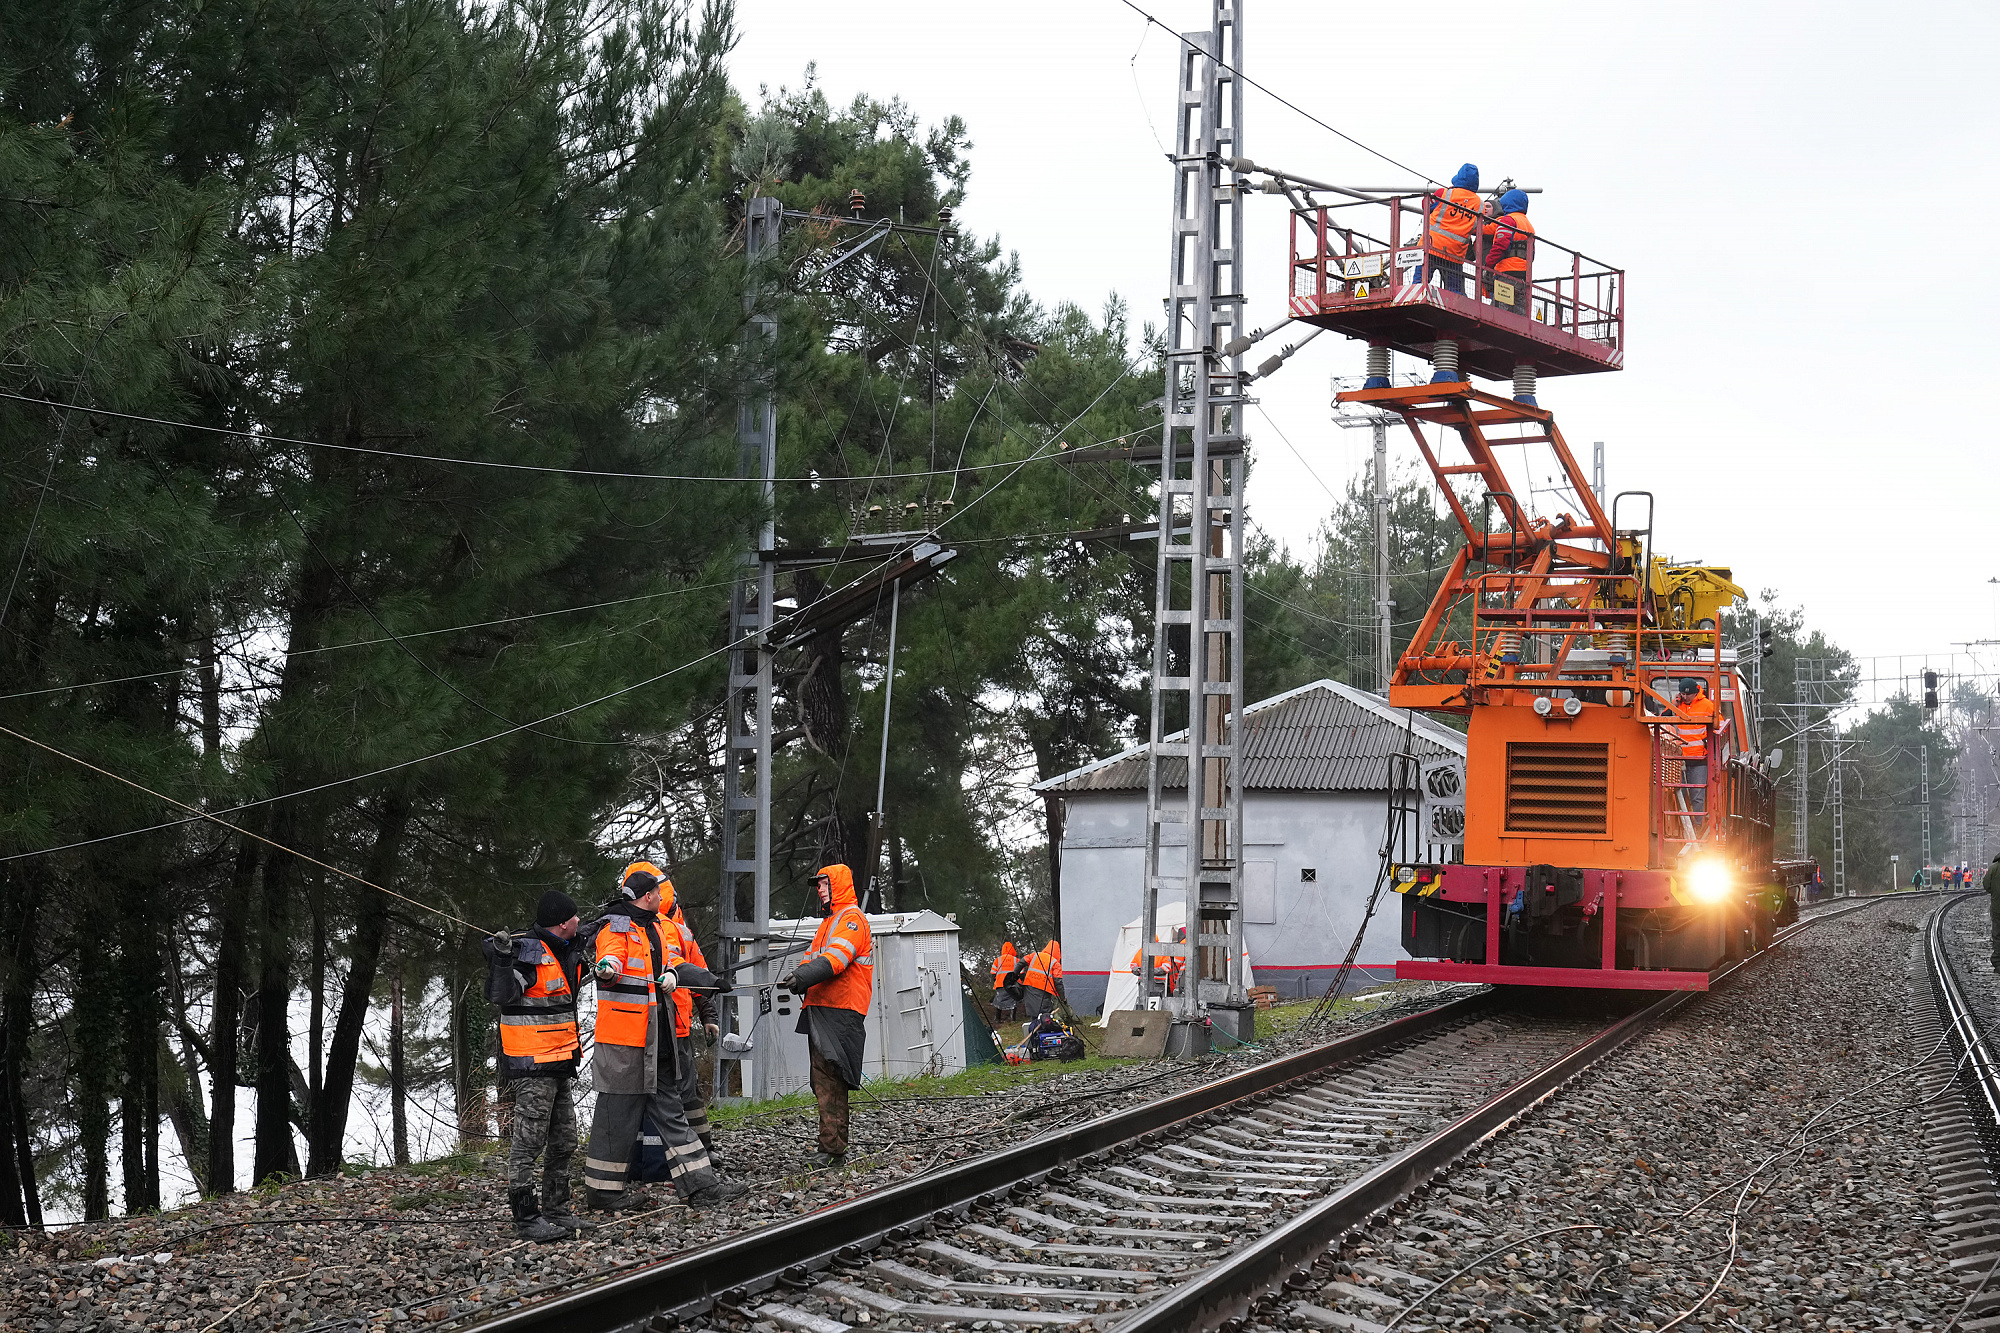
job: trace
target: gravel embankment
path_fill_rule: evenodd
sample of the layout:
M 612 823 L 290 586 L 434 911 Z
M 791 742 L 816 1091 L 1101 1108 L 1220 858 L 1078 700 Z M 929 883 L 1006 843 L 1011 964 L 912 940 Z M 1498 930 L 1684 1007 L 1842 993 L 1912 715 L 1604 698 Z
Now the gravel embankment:
M 380 1169 L 242 1194 L 158 1215 L 19 1237 L 15 1249 L 0 1255 L 0 1327 L 31 1333 L 94 1333 L 141 1328 L 174 1333 L 329 1326 L 346 1329 L 446 1324 L 534 1291 L 581 1281 L 804 1213 L 919 1172 L 1216 1078 L 1305 1044 L 1292 1034 L 1251 1050 L 1195 1062 L 1137 1062 L 1057 1073 L 1039 1065 L 1001 1090 L 966 1096 L 906 1097 L 855 1094 L 849 1167 L 835 1173 L 801 1168 L 814 1139 L 810 1106 L 747 1116 L 724 1131 L 721 1141 L 730 1174 L 752 1184 L 751 1194 L 724 1209 L 696 1214 L 674 1205 L 640 1217 L 605 1222 L 579 1240 L 537 1246 L 515 1240 L 506 1215 L 503 1162 L 491 1154 L 400 1170 Z M 1441 1004 L 1451 988 L 1415 984 L 1376 1004 L 1347 1008 L 1322 1038 Z M 666 1186 L 647 1187 L 664 1201 Z
M 1707 998 L 1578 1081 L 1387 1219 L 1351 1237 L 1318 1292 L 1293 1293 L 1260 1309 L 1255 1327 L 1367 1329 L 1389 1324 L 1410 1301 L 1459 1268 L 1471 1270 L 1403 1318 L 1397 1329 L 1656 1330 L 1699 1305 L 1681 1327 L 1754 1329 L 1943 1329 L 1963 1300 L 1930 1236 L 1933 1196 L 1906 1069 L 1924 1053 L 1914 1049 L 1907 1026 L 1915 933 L 1937 898 L 1889 901 L 1801 935 L 1732 986 Z

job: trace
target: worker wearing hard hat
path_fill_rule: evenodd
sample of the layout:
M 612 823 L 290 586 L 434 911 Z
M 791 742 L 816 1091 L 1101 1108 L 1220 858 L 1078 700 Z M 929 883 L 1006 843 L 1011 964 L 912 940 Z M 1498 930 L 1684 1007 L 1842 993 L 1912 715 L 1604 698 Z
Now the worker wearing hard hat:
M 1426 199 L 1424 218 L 1425 282 L 1429 273 L 1438 273 L 1443 290 L 1462 295 L 1464 291 L 1464 265 L 1471 246 L 1471 239 L 1484 213 L 1478 193 L 1479 173 L 1476 164 L 1466 163 L 1456 173 L 1450 186 L 1435 191 Z
M 810 1079 L 819 1115 L 817 1166 L 840 1166 L 848 1148 L 848 1092 L 861 1087 L 865 1036 L 864 1018 L 872 996 L 872 931 L 859 907 L 850 868 L 842 863 L 822 867 L 813 877 L 813 887 L 822 921 L 803 960 L 781 983 L 803 998 L 797 1031 L 808 1036 Z
M 1705 811 L 1708 777 L 1708 739 L 1716 714 L 1715 702 L 1706 694 L 1705 684 L 1699 678 L 1690 677 L 1680 680 L 1674 708 L 1675 715 L 1685 721 L 1675 727 L 1679 742 L 1689 810 Z
M 1030 957 L 1023 974 L 1022 1014 L 1025 1021 L 1032 1021 L 1054 1010 L 1058 999 L 1063 993 L 1062 982 L 1061 949 L 1059 942 L 1052 940 Z
M 1485 292 L 1494 304 L 1520 314 L 1527 314 L 1531 277 L 1535 229 L 1527 218 L 1528 198 L 1523 190 L 1509 189 L 1498 201 L 1496 217 L 1483 224 L 1485 263 Z

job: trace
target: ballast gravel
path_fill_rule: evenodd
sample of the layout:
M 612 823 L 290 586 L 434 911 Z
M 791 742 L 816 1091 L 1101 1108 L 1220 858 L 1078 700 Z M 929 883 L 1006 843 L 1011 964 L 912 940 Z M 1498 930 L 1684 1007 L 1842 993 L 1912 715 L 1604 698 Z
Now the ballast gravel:
M 0 1241 L 0 1329 L 25 1333 L 100 1333 L 139 1329 L 173 1333 L 279 1329 L 351 1330 L 441 1328 L 503 1308 L 523 1296 L 579 1284 L 820 1208 L 951 1162 L 1199 1084 L 1308 1044 L 1296 1034 L 1250 1049 L 1192 1062 L 1130 1062 L 1113 1067 L 1066 1071 L 1039 1066 L 1003 1090 L 963 1096 L 854 1095 L 849 1165 L 834 1172 L 803 1167 L 815 1139 L 810 1105 L 747 1116 L 720 1136 L 727 1174 L 751 1184 L 751 1193 L 724 1209 L 699 1213 L 675 1205 L 599 1224 L 579 1239 L 538 1245 L 516 1240 L 506 1213 L 503 1154 L 493 1153 L 415 1168 L 377 1169 L 242 1193 L 151 1216 L 16 1235 Z M 1315 1040 L 1395 1019 L 1464 992 L 1417 982 L 1398 987 L 1381 1002 L 1344 1008 Z M 645 1187 L 662 1204 L 671 1200 L 663 1184 Z
M 1939 898 L 1893 899 L 1802 933 L 1731 985 L 1695 1003 L 1577 1081 L 1379 1222 L 1352 1234 L 1315 1274 L 1321 1288 L 1265 1302 L 1249 1323 L 1258 1328 L 1557 1330 L 1664 1330 L 1670 1327 L 1756 1330 L 1945 1329 L 1964 1301 L 1931 1234 L 1934 1199 L 1907 1070 L 1919 1057 L 1908 1028 L 1915 934 Z

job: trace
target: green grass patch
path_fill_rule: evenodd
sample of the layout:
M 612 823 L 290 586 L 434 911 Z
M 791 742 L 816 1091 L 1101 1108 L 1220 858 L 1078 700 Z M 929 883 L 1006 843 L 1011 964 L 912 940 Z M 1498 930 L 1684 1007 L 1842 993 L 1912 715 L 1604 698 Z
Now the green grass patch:
M 390 1200 L 390 1206 L 397 1211 L 406 1211 L 436 1205 L 461 1205 L 471 1201 L 471 1195 L 463 1191 L 451 1190 L 432 1190 L 395 1195 Z

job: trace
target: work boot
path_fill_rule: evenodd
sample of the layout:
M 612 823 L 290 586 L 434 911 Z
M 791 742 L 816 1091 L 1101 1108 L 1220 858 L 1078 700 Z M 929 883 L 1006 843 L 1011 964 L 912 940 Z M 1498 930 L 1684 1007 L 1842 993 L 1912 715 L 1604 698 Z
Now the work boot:
M 578 1233 L 594 1229 L 595 1224 L 577 1215 L 572 1208 L 570 1183 L 566 1177 L 545 1177 L 542 1195 L 542 1215 L 544 1219 L 573 1233 Z
M 613 1213 L 645 1208 L 649 1201 L 636 1190 L 630 1189 L 615 1192 L 603 1191 L 587 1187 L 585 1191 L 586 1206 L 592 1210 Z
M 535 1193 L 532 1188 L 518 1188 L 509 1190 L 509 1201 L 517 1236 L 524 1240 L 546 1242 L 567 1238 L 572 1234 L 567 1228 L 554 1224 L 541 1216 Z
M 720 1180 L 715 1184 L 692 1193 L 684 1200 L 690 1207 L 698 1210 L 717 1206 L 737 1199 L 748 1193 L 748 1186 L 738 1181 L 730 1180 Z
M 725 1162 L 715 1147 L 713 1134 L 703 1134 L 699 1136 L 705 1151 L 709 1158 L 711 1168 L 721 1175 L 725 1167 Z

